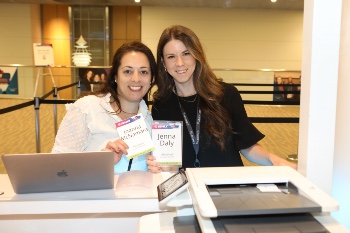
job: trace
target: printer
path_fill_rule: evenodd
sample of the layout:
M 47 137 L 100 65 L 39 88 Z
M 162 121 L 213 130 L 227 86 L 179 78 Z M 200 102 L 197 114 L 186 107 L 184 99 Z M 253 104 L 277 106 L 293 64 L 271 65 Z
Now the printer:
M 206 232 L 229 233 L 290 233 L 343 232 L 344 228 L 330 216 L 330 212 L 338 210 L 339 206 L 336 201 L 295 170 L 289 167 L 281 166 L 251 166 L 249 167 L 226 167 L 192 168 L 186 169 L 186 175 L 189 183 L 188 190 L 180 194 L 167 203 L 168 207 L 176 207 L 177 211 L 168 221 L 176 233 Z M 162 229 L 166 223 L 164 216 L 171 213 L 159 213 L 160 217 L 156 219 L 160 225 L 159 232 L 163 232 Z M 332 231 L 329 226 L 340 230 Z

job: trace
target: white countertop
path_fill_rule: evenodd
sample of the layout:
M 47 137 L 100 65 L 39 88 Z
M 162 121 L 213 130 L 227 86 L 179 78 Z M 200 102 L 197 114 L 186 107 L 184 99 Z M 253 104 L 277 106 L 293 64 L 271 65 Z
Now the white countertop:
M 152 186 L 153 194 L 148 193 L 144 195 L 141 191 L 136 193 L 131 197 L 118 197 L 118 194 L 115 189 L 77 191 L 63 192 L 39 193 L 33 194 L 16 194 L 13 190 L 7 174 L 0 174 L 0 193 L 4 191 L 4 194 L 0 195 L 0 215 L 34 214 L 46 214 L 77 213 L 104 213 L 137 212 L 158 212 L 165 211 L 167 207 L 159 205 L 157 195 L 156 186 L 172 174 L 166 173 L 153 174 L 153 182 Z M 117 183 L 118 177 L 116 174 L 115 179 L 115 184 Z

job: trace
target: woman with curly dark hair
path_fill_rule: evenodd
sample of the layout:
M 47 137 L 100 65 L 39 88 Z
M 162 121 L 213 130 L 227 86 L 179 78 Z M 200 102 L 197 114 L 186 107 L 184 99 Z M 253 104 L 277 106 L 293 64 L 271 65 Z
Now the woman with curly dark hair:
M 146 103 L 149 91 L 153 84 L 156 72 L 156 64 L 155 59 L 150 49 L 145 45 L 140 42 L 130 42 L 122 45 L 116 52 L 113 59 L 111 70 L 103 87 L 100 92 L 90 94 L 78 99 L 75 103 L 66 105 L 67 112 L 61 124 L 54 143 L 53 152 L 73 152 L 92 151 L 111 150 L 115 152 L 115 165 L 114 169 L 115 173 L 119 173 L 129 170 L 142 170 L 147 171 L 147 167 L 145 155 L 129 160 L 125 156 L 127 147 L 126 143 L 119 138 L 116 128 L 115 123 L 133 116 L 137 114 L 142 114 L 146 122 L 149 132 L 151 132 L 152 117 L 149 111 Z
M 175 25 L 164 30 L 159 40 L 157 51 L 157 61 L 158 75 L 154 81 L 158 89 L 153 96 L 154 103 L 152 109 L 153 120 L 184 121 L 182 167 L 209 167 L 232 166 L 243 166 L 240 153 L 252 162 L 263 165 L 288 165 L 296 169 L 295 165 L 269 152 L 257 143 L 265 136 L 257 130 L 248 118 L 239 92 L 233 85 L 225 83 L 214 74 L 207 61 L 203 48 L 199 39 L 191 29 L 180 25 Z M 148 170 L 159 173 L 162 169 L 154 156 L 147 156 Z

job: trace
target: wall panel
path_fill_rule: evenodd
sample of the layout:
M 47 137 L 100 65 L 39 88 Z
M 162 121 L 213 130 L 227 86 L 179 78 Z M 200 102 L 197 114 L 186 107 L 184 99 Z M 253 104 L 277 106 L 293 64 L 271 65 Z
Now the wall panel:
M 43 43 L 53 44 L 55 66 L 69 66 L 73 63 L 71 62 L 70 35 L 70 31 L 68 9 L 68 5 L 42 5 L 43 38 Z M 71 84 L 72 82 L 71 72 L 67 69 L 54 69 L 53 74 L 56 86 L 60 87 Z M 52 90 L 53 85 L 51 79 L 50 75 L 45 75 L 45 83 L 44 94 Z M 68 88 L 59 92 L 59 97 L 62 99 L 68 99 L 72 98 L 72 89 Z M 46 70 L 45 73 L 49 73 Z
M 113 35 L 112 40 L 112 49 L 110 61 L 112 61 L 113 56 L 116 50 L 124 43 L 128 41 L 132 41 L 134 40 L 141 41 L 141 7 L 135 6 L 112 6 L 112 19 L 111 26 L 112 30 L 111 34 Z
M 127 27 L 127 39 L 132 40 L 139 40 L 141 37 L 141 9 L 140 7 L 130 6 L 131 7 L 127 7 L 127 21 L 126 19 Z
M 158 41 L 163 30 L 167 27 L 176 24 L 180 24 L 191 28 L 199 37 L 202 42 L 208 58 L 210 65 L 214 68 L 249 69 L 278 69 L 301 70 L 303 22 L 303 11 L 289 11 L 219 8 L 192 8 L 160 7 L 142 7 L 142 22 L 141 35 L 142 41 L 148 45 L 155 54 Z
M 127 21 L 126 23 L 127 17 L 127 11 L 126 6 L 113 6 L 112 11 L 112 24 L 111 22 L 112 28 L 112 39 L 116 39 L 125 38 L 127 37 L 127 28 L 126 30 Z

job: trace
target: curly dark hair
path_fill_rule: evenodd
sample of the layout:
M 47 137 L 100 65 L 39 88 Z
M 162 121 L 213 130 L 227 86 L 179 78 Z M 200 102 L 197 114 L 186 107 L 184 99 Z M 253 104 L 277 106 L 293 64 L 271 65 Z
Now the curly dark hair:
M 101 94 L 105 95 L 108 93 L 110 93 L 114 100 L 111 100 L 112 102 L 115 101 L 120 111 L 121 109 L 120 101 L 118 97 L 117 88 L 117 84 L 115 81 L 115 76 L 117 75 L 119 66 L 124 55 L 131 52 L 140 52 L 146 55 L 150 64 L 151 76 L 151 82 L 149 90 L 143 98 L 147 105 L 150 91 L 154 84 L 156 73 L 156 62 L 153 54 L 151 50 L 144 44 L 138 41 L 128 42 L 123 44 L 116 52 L 113 58 L 112 66 L 108 75 L 106 81 L 104 85 L 100 91 L 95 93 L 97 95 L 101 95 Z

